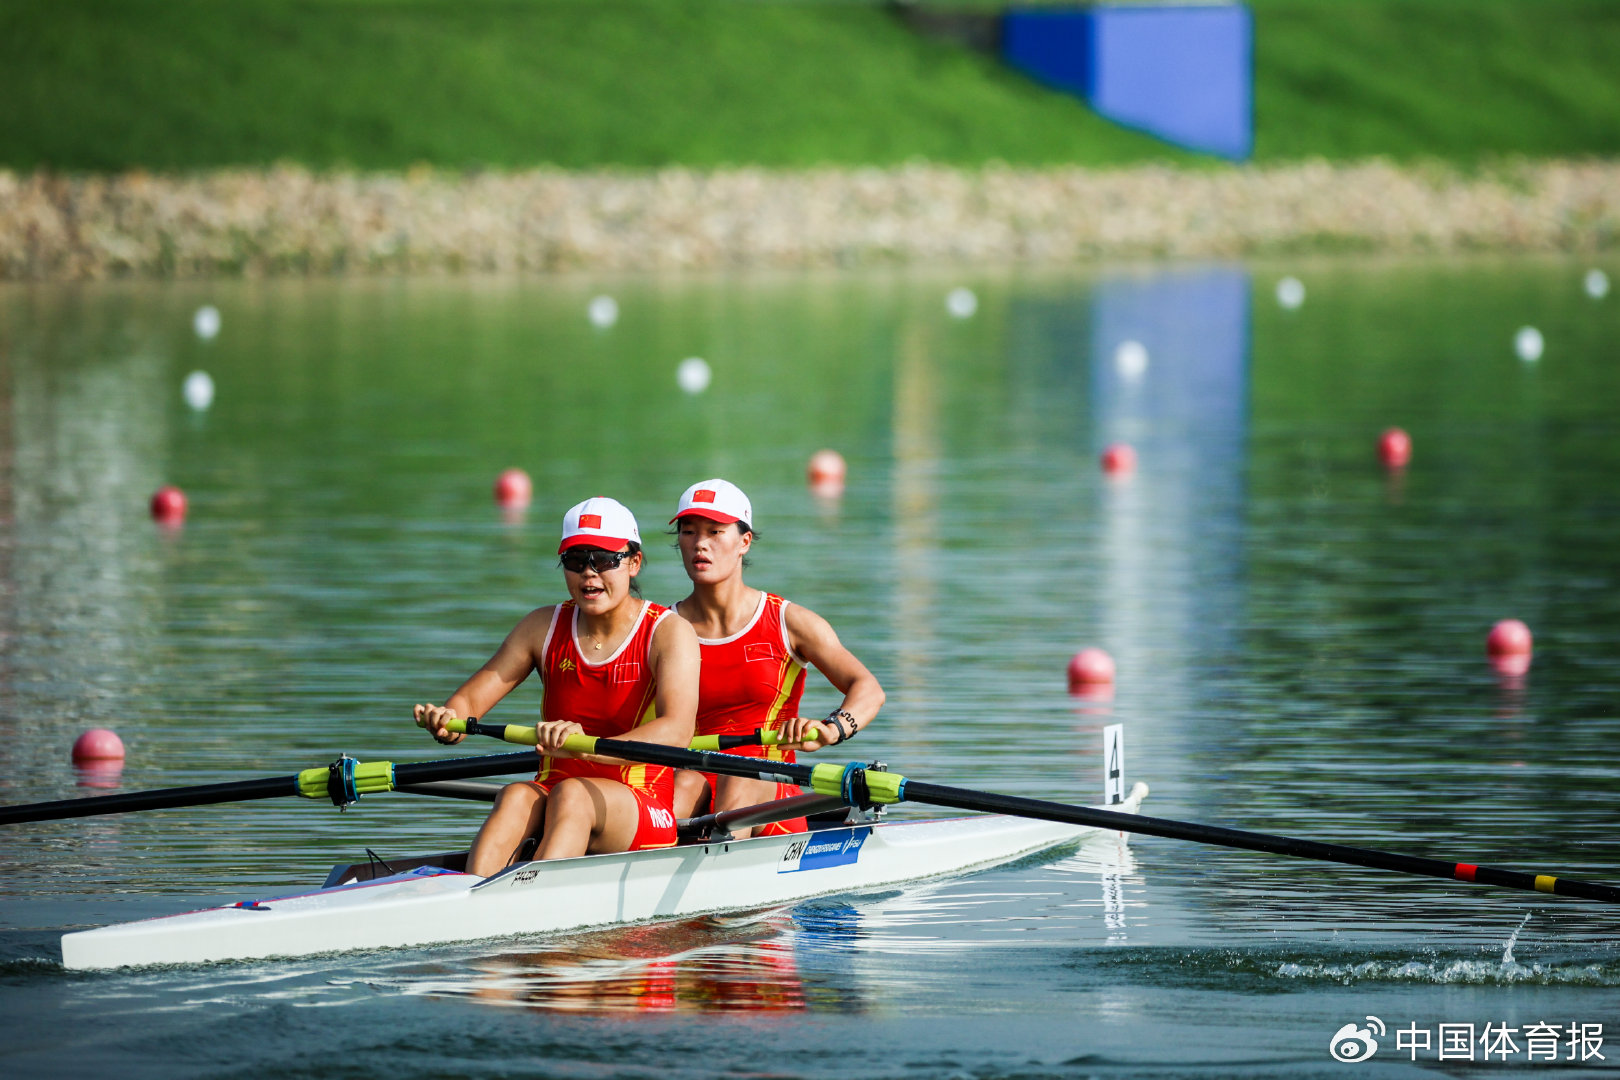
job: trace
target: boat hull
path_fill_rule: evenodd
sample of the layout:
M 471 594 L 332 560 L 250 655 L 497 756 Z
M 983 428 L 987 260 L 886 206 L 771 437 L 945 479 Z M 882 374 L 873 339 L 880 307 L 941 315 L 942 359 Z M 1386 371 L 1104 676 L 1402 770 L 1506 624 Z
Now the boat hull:
M 373 881 L 66 934 L 62 940 L 63 964 L 72 970 L 301 956 L 348 950 L 418 946 L 772 907 L 820 895 L 862 891 L 983 868 L 1049 848 L 1098 836 L 1101 830 L 1011 817 L 988 816 L 926 821 L 854 825 L 803 833 L 517 865 L 489 878 L 428 867 Z M 1140 784 L 1124 805 L 1110 808 L 1134 813 L 1146 787 Z

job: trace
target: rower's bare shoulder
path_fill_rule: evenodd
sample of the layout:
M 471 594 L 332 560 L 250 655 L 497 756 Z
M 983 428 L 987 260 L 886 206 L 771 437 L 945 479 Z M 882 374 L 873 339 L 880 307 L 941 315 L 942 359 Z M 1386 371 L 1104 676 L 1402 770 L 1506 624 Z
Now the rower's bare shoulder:
M 659 621 L 653 632 L 652 642 L 655 649 L 684 648 L 688 646 L 695 650 L 698 646 L 698 637 L 692 624 L 677 614 L 672 607 Z
M 508 636 L 508 641 L 522 645 L 537 653 L 542 647 L 549 631 L 558 605 L 547 605 L 533 610 L 523 617 Z
M 783 620 L 796 652 L 800 643 L 810 641 L 830 640 L 836 642 L 837 636 L 830 623 L 817 613 L 801 604 L 795 602 L 785 603 L 783 610 Z

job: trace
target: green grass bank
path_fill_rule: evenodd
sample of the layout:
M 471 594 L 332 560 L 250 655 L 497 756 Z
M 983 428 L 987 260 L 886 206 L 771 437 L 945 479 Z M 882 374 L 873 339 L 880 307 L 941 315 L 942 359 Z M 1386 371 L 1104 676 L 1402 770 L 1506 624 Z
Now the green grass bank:
M 1204 160 L 1098 118 L 1074 99 L 1041 88 L 990 59 L 954 45 L 919 39 L 878 3 L 707 0 L 6 0 L 0 11 L 0 168 L 180 171 L 292 161 L 317 169 L 397 170 L 419 163 L 457 169 L 887 165 L 916 160 L 971 167 L 996 160 L 1017 166 L 1191 164 Z M 1503 156 L 1581 157 L 1620 155 L 1620 4 L 1610 0 L 1255 0 L 1257 161 L 1438 158 L 1464 165 Z

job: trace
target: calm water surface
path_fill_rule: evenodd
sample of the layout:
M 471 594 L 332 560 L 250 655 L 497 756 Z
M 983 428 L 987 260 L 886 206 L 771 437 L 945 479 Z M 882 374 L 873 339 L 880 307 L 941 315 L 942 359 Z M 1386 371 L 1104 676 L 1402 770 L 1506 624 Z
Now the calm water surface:
M 1126 725 L 1129 776 L 1152 785 L 1151 814 L 1620 882 L 1620 565 L 1620 297 L 1585 296 L 1582 261 L 1130 266 L 1097 273 L 234 283 L 0 288 L 0 802 L 290 774 L 338 754 L 412 761 L 444 755 L 409 724 L 412 702 L 443 699 L 525 611 L 563 595 L 553 550 L 561 511 L 597 492 L 627 501 L 652 539 L 646 593 L 667 603 L 685 593 L 677 555 L 656 534 L 683 486 L 722 474 L 752 494 L 761 534 L 750 579 L 823 612 L 890 691 L 882 721 L 854 747 L 923 779 L 1095 802 L 1102 726 Z M 464 843 L 483 808 L 387 795 L 343 812 L 296 799 L 9 827 L 0 838 L 0 1068 L 14 1076 L 121 1076 L 1014 1077 L 1561 1072 L 1620 1066 L 1620 910 L 1138 837 L 1125 858 L 1084 848 L 953 881 L 733 917 L 440 948 L 133 973 L 67 974 L 57 965 L 62 931 L 317 884 L 334 862 Z M 1485 631 L 1512 615 L 1536 632 L 1535 667 L 1515 680 L 1484 662 Z M 67 748 L 90 725 L 118 729 L 130 753 L 118 778 L 75 773 Z M 1084 645 L 1108 648 L 1120 671 L 1111 697 L 1069 697 L 1063 666 Z M 849 459 L 849 489 L 833 500 L 805 490 L 804 461 L 825 445 Z M 1334 1063 L 1329 1037 L 1374 1015 L 1388 1031 L 1370 1062 Z M 512 465 L 535 477 L 534 506 L 506 516 L 489 499 L 494 475 Z M 153 526 L 144 502 L 164 482 L 186 489 L 192 514 L 178 531 Z M 1375 460 L 1378 432 L 1394 424 L 1413 434 L 1412 467 L 1391 476 Z M 1140 467 L 1122 482 L 1099 475 L 1097 452 L 1116 439 L 1135 445 Z M 219 397 L 200 415 L 180 401 L 183 376 L 208 369 Z M 1474 1025 L 1473 1059 L 1440 1060 L 1441 1024 Z M 1603 1025 L 1602 1057 L 1570 1062 L 1569 1025 Z M 675 365 L 702 355 L 715 379 L 699 397 L 676 388 Z M 624 313 L 609 331 L 590 327 L 585 304 L 605 290 Z M 1559 1025 L 1556 1060 L 1530 1058 L 1525 1027 Z M 1516 359 L 1511 337 L 1531 323 L 1548 343 L 1539 363 Z M 1307 282 L 1305 306 L 1281 310 L 1272 289 L 1285 271 Z M 972 319 L 947 315 L 944 294 L 965 281 L 980 299 Z M 524 685 L 494 718 L 532 719 L 540 690 Z M 206 302 L 223 315 L 217 339 L 198 340 L 191 314 Z M 1487 1056 L 1478 1034 L 1515 1027 L 1516 1052 Z M 1396 1050 L 1400 1028 L 1432 1031 L 1433 1049 Z M 1115 362 L 1123 341 L 1146 346 L 1145 369 Z M 832 690 L 813 679 L 806 710 L 831 708 Z

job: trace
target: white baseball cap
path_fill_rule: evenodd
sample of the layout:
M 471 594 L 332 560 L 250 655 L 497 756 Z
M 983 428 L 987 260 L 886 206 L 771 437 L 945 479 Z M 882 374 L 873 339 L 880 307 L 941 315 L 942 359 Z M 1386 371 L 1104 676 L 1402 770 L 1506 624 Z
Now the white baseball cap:
M 742 522 L 752 531 L 752 512 L 750 500 L 737 486 L 725 480 L 716 478 L 700 482 L 689 487 L 680 498 L 675 516 L 670 519 L 671 524 L 683 516 L 692 515 L 723 523 Z
M 594 546 L 617 552 L 630 542 L 641 543 L 638 526 L 632 513 L 622 504 L 612 498 L 597 496 L 575 505 L 565 514 L 559 553 L 576 546 Z

